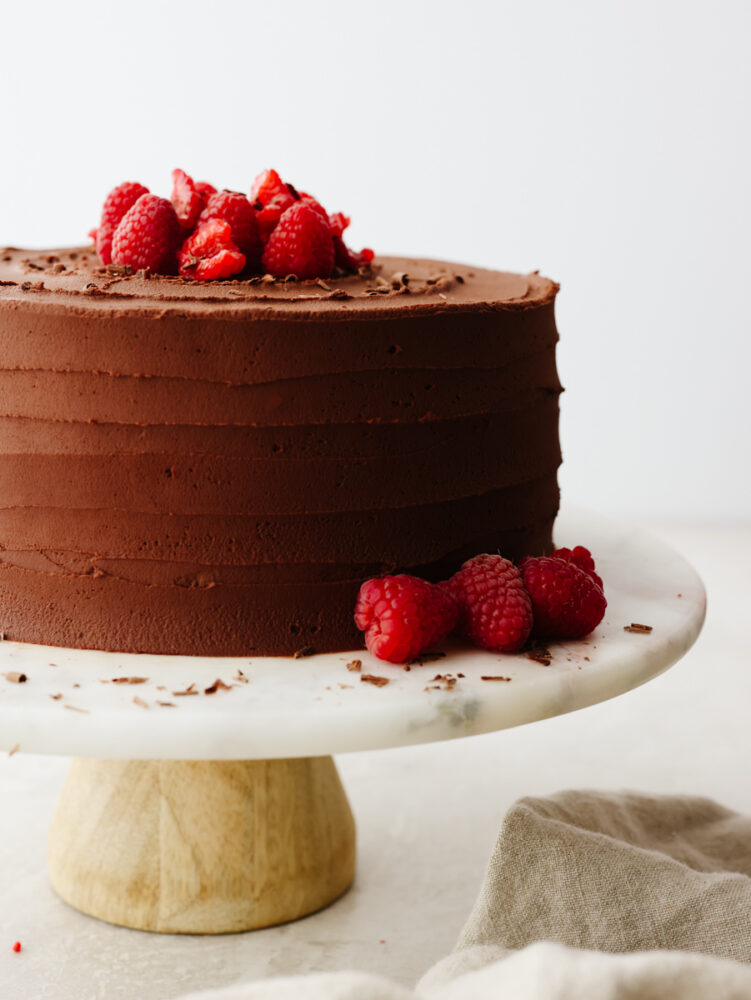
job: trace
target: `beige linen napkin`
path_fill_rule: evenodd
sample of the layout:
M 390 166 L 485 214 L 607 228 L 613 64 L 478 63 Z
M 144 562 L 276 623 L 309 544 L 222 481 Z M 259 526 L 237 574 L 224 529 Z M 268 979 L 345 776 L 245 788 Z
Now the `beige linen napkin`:
M 477 901 L 453 953 L 428 972 L 412 992 L 381 978 L 352 972 L 267 980 L 200 995 L 204 1000 L 463 1000 L 570 1000 L 596 995 L 599 1000 L 690 1000 L 751 998 L 751 963 L 751 940 L 751 820 L 706 799 L 573 791 L 546 798 L 525 798 L 514 805 L 505 818 Z

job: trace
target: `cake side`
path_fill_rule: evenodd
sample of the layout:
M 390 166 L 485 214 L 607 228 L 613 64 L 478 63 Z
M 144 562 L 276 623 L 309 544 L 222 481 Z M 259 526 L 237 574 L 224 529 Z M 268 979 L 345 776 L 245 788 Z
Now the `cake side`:
M 0 578 L 0 626 L 11 639 L 127 651 L 228 655 L 289 654 L 308 646 L 318 650 L 350 649 L 361 642 L 351 618 L 355 596 L 364 577 L 400 570 L 440 579 L 476 552 L 499 550 L 511 558 L 548 551 L 558 502 L 556 471 L 560 462 L 553 283 L 536 275 L 510 275 L 442 262 L 379 258 L 370 273 L 310 282 L 248 280 L 202 283 L 125 274 L 101 267 L 87 249 L 68 251 L 0 251 Z

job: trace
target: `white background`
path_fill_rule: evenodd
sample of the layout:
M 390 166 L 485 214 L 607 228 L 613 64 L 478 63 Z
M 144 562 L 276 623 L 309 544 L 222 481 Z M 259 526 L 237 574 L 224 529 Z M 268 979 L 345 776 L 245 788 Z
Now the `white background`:
M 48 246 L 84 241 L 108 188 L 128 178 L 168 195 L 174 165 L 219 185 L 246 190 L 259 169 L 275 165 L 292 182 L 354 217 L 352 241 L 382 251 L 422 254 L 513 270 L 539 269 L 563 283 L 558 312 L 561 342 L 565 498 L 605 511 L 724 521 L 748 518 L 751 496 L 748 389 L 751 370 L 748 289 L 751 280 L 749 119 L 751 4 L 742 0 L 518 2 L 405 2 L 165 2 L 89 3 L 4 4 L 0 40 L 3 98 L 0 119 L 0 243 Z

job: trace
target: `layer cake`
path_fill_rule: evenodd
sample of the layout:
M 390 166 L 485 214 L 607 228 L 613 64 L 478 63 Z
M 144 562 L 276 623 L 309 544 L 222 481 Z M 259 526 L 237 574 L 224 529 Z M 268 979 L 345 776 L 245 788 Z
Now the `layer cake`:
M 550 551 L 558 502 L 557 469 L 560 464 L 554 282 L 535 274 L 517 275 L 434 261 L 381 257 L 364 273 L 322 281 L 246 280 L 195 282 L 102 267 L 90 248 L 43 251 L 0 250 L 0 627 L 11 640 L 107 650 L 206 655 L 277 655 L 350 649 L 362 645 L 352 615 L 359 586 L 365 578 L 398 570 L 440 580 L 477 552 L 499 552 L 511 559 Z

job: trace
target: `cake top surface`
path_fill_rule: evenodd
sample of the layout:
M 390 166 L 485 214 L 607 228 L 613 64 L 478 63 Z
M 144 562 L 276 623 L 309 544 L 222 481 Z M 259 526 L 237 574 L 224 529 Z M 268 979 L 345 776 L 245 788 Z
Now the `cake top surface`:
M 376 257 L 371 266 L 351 275 L 299 281 L 261 276 L 241 279 L 203 282 L 139 272 L 117 265 L 102 266 L 93 247 L 40 250 L 0 248 L 0 303 L 14 304 L 32 301 L 42 307 L 124 313 L 145 311 L 226 314 L 234 317 L 273 315 L 293 319 L 347 317 L 354 312 L 369 317 L 404 314 L 533 308 L 553 300 L 559 286 L 536 273 L 522 275 L 433 260 L 397 257 Z

